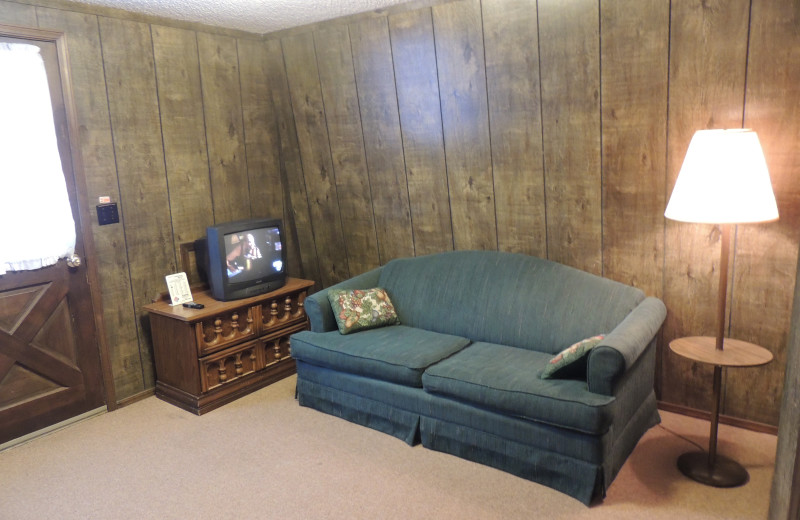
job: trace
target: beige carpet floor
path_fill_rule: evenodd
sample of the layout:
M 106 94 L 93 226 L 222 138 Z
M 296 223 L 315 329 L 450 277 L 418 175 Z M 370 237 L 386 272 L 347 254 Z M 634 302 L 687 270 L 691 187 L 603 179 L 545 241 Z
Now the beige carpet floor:
M 674 462 L 681 453 L 707 445 L 708 422 L 663 412 L 663 424 L 648 431 L 611 486 L 606 501 L 588 508 L 566 495 L 506 473 L 417 446 L 413 448 L 394 438 L 297 405 L 294 399 L 294 375 L 199 418 L 152 397 L 108 414 L 97 416 L 0 453 L 0 520 L 47 519 L 469 519 L 709 519 L 766 518 L 776 445 L 776 436 L 720 426 L 719 451 L 746 465 L 751 477 L 746 486 L 730 489 L 715 489 L 688 480 L 679 473 Z

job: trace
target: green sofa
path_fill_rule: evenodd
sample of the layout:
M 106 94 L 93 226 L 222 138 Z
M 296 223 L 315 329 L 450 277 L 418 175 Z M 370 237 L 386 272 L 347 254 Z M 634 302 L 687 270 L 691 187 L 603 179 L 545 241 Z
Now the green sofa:
M 588 504 L 602 497 L 643 433 L 660 421 L 653 389 L 657 334 L 667 314 L 663 303 L 635 288 L 536 257 L 492 251 L 458 251 L 398 260 L 309 296 L 304 303 L 312 328 L 291 336 L 291 351 L 297 363 L 297 395 L 300 404 L 394 435 L 411 445 L 421 442 L 426 447 L 492 466 L 553 488 Z M 339 332 L 326 292 L 333 289 L 367 289 L 377 287 L 387 290 L 401 323 L 344 335 Z M 584 378 L 544 379 L 540 376 L 553 356 L 577 341 L 602 333 L 606 337 L 589 352 Z

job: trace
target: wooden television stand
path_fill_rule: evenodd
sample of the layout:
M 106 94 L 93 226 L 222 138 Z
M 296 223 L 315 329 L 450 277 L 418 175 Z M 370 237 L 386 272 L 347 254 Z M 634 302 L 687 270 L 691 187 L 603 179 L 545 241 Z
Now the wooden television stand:
M 191 309 L 178 305 L 173 307 L 166 301 L 159 301 L 144 307 L 150 316 L 156 374 L 156 396 L 168 402 L 199 415 L 216 408 L 294 373 L 296 365 L 290 355 L 289 335 L 308 328 L 308 321 L 304 308 L 304 300 L 314 281 L 290 278 L 282 288 L 266 294 L 239 300 L 224 302 L 213 299 L 207 291 L 194 294 L 194 301 L 204 305 L 204 309 Z

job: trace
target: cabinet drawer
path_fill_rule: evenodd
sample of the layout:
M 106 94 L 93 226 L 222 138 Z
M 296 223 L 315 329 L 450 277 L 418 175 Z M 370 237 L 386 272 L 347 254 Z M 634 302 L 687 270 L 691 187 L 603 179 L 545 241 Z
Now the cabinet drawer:
M 199 360 L 200 366 L 202 392 L 206 392 L 222 385 L 226 384 L 253 373 L 263 368 L 263 358 L 259 359 L 259 348 L 261 341 L 256 340 L 205 357 Z
M 258 339 L 259 343 L 260 354 L 264 360 L 264 366 L 268 367 L 277 363 L 291 360 L 291 355 L 289 337 L 292 334 L 306 329 L 306 324 L 303 322 L 292 327 Z
M 260 304 L 261 334 L 269 334 L 270 332 L 285 328 L 295 324 L 306 324 L 306 315 L 304 309 L 304 300 L 308 291 L 303 290 L 279 297 L 267 300 Z
M 257 336 L 256 323 L 257 315 L 259 310 L 258 306 L 238 308 L 220 313 L 212 317 L 204 319 L 194 325 L 197 338 L 198 355 L 203 356 L 223 349 L 231 345 L 254 338 Z

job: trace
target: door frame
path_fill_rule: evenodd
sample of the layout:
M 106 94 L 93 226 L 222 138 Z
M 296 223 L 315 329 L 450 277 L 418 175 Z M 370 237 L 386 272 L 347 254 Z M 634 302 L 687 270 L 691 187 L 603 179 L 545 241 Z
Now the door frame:
M 75 187 L 78 221 L 76 225 L 80 226 L 84 250 L 84 263 L 91 299 L 95 329 L 96 345 L 99 355 L 105 404 L 108 411 L 117 409 L 116 395 L 102 310 L 103 308 L 89 208 L 88 195 L 79 140 L 79 131 L 77 113 L 74 101 L 69 60 L 65 33 L 57 31 L 5 24 L 0 24 L 0 36 L 54 43 L 56 47 L 61 86 L 66 114 L 69 138 L 69 144 Z

